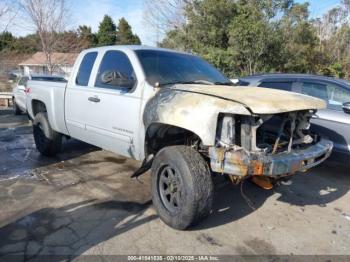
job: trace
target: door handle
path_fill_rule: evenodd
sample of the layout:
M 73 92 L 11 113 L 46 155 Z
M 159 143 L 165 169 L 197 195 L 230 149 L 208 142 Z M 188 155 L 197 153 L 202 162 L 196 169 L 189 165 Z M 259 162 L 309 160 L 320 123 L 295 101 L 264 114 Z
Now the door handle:
M 88 99 L 89 101 L 97 103 L 101 101 L 100 100 L 98 97 L 89 97 Z

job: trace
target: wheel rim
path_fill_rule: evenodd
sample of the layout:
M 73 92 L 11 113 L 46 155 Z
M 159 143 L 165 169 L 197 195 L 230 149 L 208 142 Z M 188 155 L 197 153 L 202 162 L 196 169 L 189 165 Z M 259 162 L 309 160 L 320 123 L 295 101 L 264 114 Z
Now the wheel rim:
M 163 204 L 167 210 L 173 213 L 178 211 L 181 207 L 182 201 L 182 183 L 180 175 L 175 169 L 170 166 L 165 166 L 161 171 L 159 177 L 159 192 L 161 200 Z

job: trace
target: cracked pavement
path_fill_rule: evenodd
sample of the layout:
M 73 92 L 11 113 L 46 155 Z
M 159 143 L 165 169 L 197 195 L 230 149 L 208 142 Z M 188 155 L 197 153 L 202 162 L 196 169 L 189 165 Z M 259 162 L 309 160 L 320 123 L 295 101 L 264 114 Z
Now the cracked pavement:
M 139 180 L 129 178 L 133 171 L 139 166 L 138 162 L 110 153 L 72 139 L 64 142 L 63 152 L 55 158 L 42 157 L 34 148 L 31 126 L 25 115 L 15 117 L 10 110 L 0 110 L 0 261 L 7 261 L 15 255 L 17 261 L 34 259 L 44 255 L 60 255 L 49 260 L 61 262 L 62 258 L 77 259 L 82 255 L 134 255 L 138 254 L 165 255 L 169 254 L 228 255 L 287 255 L 291 254 L 312 255 L 350 255 L 350 173 L 348 168 L 331 161 L 305 174 L 299 174 L 294 177 L 291 184 L 279 186 L 267 192 L 246 181 L 243 185 L 244 193 L 253 204 L 254 210 L 247 204 L 241 194 L 240 187 L 231 185 L 221 177 L 215 177 L 215 201 L 212 215 L 197 226 L 185 231 L 177 231 L 170 228 L 160 221 L 152 206 L 150 194 L 150 174 L 142 175 Z

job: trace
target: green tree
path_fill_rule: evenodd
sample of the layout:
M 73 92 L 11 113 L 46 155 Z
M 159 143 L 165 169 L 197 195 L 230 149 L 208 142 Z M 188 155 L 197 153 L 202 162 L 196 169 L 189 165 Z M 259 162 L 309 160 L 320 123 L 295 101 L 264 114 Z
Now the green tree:
M 14 44 L 14 52 L 22 54 L 29 54 L 34 53 L 41 50 L 41 43 L 39 35 L 36 32 L 35 34 L 31 34 L 21 37 L 16 38 L 16 40 Z
M 185 9 L 186 23 L 182 26 L 169 31 L 160 46 L 173 48 L 187 51 L 191 51 L 203 57 L 222 71 L 229 76 L 253 73 L 263 71 L 276 71 L 281 63 L 282 39 L 277 32 L 278 16 L 291 6 L 292 0 L 194 0 L 188 4 Z
M 99 29 L 97 33 L 97 38 L 98 46 L 102 46 L 111 45 L 115 44 L 116 40 L 116 26 L 113 21 L 111 17 L 107 15 L 105 15 L 102 21 L 99 25 Z
M 0 34 L 0 51 L 6 51 L 4 50 L 10 51 L 8 50 L 13 50 L 16 38 L 9 32 L 5 31 Z
M 267 45 L 270 39 L 271 31 L 268 21 L 259 7 L 251 2 L 243 1 L 239 1 L 238 8 L 238 14 L 233 18 L 229 28 L 230 41 L 229 42 L 231 47 L 237 54 L 236 58 L 240 63 L 240 69 L 243 74 L 254 74 L 262 69 L 264 64 L 263 56 L 268 52 Z
M 56 33 L 56 43 L 55 52 L 61 52 L 65 53 L 74 52 L 80 52 L 83 48 L 79 39 L 78 34 L 75 30 L 71 30 L 69 31 L 65 31 L 60 33 Z
M 133 34 L 131 26 L 129 24 L 125 18 L 124 17 L 120 19 L 117 27 L 116 40 L 116 44 L 123 45 L 129 44 L 133 44 L 137 45 L 141 44 L 140 38 L 135 34 Z
M 283 58 L 284 56 L 284 62 L 282 67 L 284 72 L 312 73 L 316 73 L 319 62 L 320 53 L 318 47 L 318 40 L 315 28 L 309 20 L 309 13 L 308 9 L 309 5 L 307 2 L 302 4 L 293 4 L 291 8 L 287 10 L 281 21 L 280 28 L 280 33 L 283 37 L 284 49 Z
M 237 8 L 236 1 L 230 0 L 205 0 L 201 1 L 196 0 L 192 4 L 188 5 L 185 12 L 188 22 L 184 31 L 189 41 L 190 47 L 195 51 L 199 51 L 204 47 L 210 47 L 223 49 L 227 49 L 229 44 L 228 42 L 229 38 L 229 26 L 233 17 L 237 14 Z
M 84 25 L 80 25 L 77 30 L 77 32 L 81 46 L 83 47 L 81 48 L 89 48 L 95 46 L 97 43 L 97 38 L 95 34 L 93 33 L 92 32 L 91 27 Z
M 232 50 L 228 50 L 229 44 L 229 26 L 232 18 L 236 13 L 236 4 L 234 0 L 204 0 L 202 1 L 196 0 L 189 3 L 185 9 L 185 14 L 187 23 L 182 26 L 169 31 L 164 39 L 159 45 L 163 47 L 173 48 L 184 51 L 189 51 L 197 54 L 203 57 L 227 74 L 230 75 L 234 75 L 234 59 Z

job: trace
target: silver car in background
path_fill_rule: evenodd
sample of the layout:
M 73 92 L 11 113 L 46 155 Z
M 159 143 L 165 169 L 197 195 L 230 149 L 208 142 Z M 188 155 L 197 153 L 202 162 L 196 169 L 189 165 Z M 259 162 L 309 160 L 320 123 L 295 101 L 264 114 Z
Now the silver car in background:
M 327 77 L 315 75 L 301 74 L 261 74 L 240 78 L 238 85 L 245 86 L 257 86 L 295 92 L 323 99 L 327 102 L 327 109 L 319 110 L 316 115 L 312 120 L 312 129 L 317 131 L 320 135 L 328 138 L 334 142 L 334 147 L 333 152 L 343 160 L 345 159 L 350 160 L 350 82 L 343 80 Z
M 65 78 L 61 76 L 47 75 L 31 75 L 27 76 L 23 76 L 19 77 L 18 81 L 14 88 L 13 89 L 13 105 L 14 113 L 17 115 L 28 112 L 27 111 L 26 102 L 26 92 L 27 84 L 28 80 L 43 81 L 63 82 L 67 82 Z

